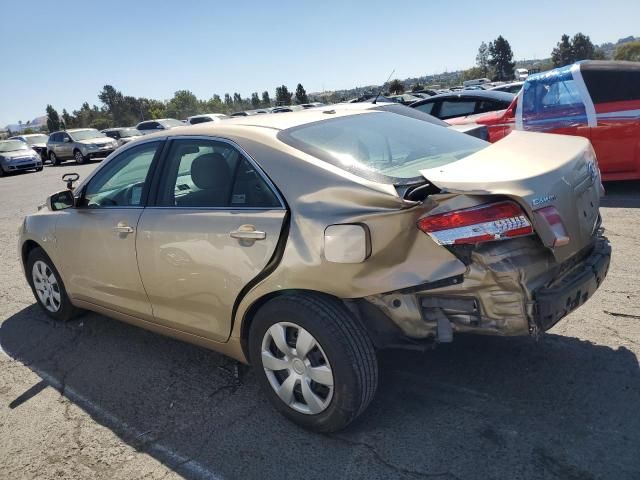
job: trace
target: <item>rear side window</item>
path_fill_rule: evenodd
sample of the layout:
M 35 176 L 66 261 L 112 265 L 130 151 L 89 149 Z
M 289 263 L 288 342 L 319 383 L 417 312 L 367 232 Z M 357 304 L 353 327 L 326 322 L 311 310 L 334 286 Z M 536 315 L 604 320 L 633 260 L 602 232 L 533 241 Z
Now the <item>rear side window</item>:
M 444 100 L 441 104 L 440 111 L 438 116 L 442 119 L 452 118 L 460 116 L 464 116 L 473 114 L 475 110 L 476 100 Z
M 193 139 L 173 140 L 166 159 L 167 169 L 162 176 L 163 180 L 160 187 L 158 205 L 167 207 L 236 209 L 241 208 L 277 208 L 281 206 L 278 198 L 256 167 L 237 149 L 230 144 L 211 140 Z
M 428 102 L 430 103 L 425 103 L 416 107 L 414 108 L 424 113 L 431 114 L 432 111 L 434 106 L 435 102 Z
M 364 178 L 385 183 L 400 183 L 408 179 L 416 179 L 420 177 L 420 170 L 436 167 L 454 162 L 486 147 L 488 142 L 427 122 L 406 116 L 385 112 L 371 112 L 328 119 L 295 127 L 278 133 L 278 138 L 285 143 L 304 152 Z
M 640 100 L 640 69 L 627 71 L 605 70 L 594 70 L 586 67 L 582 71 L 582 75 L 586 84 L 594 104 L 610 102 L 636 100 Z

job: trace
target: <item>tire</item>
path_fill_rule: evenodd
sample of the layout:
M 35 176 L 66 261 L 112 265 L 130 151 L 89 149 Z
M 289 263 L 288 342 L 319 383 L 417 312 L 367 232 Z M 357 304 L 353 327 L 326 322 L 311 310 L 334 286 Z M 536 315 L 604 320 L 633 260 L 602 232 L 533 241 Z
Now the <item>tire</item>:
M 36 172 L 40 172 L 43 171 L 44 167 L 39 167 L 35 169 Z
M 6 173 L 0 165 L 0 177 L 2 177 L 6 175 Z
M 37 302 L 47 315 L 56 320 L 61 321 L 68 321 L 78 315 L 81 311 L 72 305 L 70 301 L 60 275 L 53 263 L 46 253 L 41 248 L 36 247 L 29 253 L 27 261 L 26 270 L 27 278 Z
M 54 152 L 50 152 L 49 155 L 49 159 L 52 165 L 58 166 L 61 163 L 60 160 Z
M 82 164 L 86 163 L 87 159 L 80 151 L 81 150 L 74 150 L 74 158 L 77 164 Z
M 319 294 L 292 294 L 277 297 L 269 301 L 258 310 L 250 327 L 249 340 L 249 354 L 251 363 L 257 370 L 262 387 L 274 407 L 287 418 L 303 428 L 324 433 L 337 431 L 347 426 L 363 412 L 371 401 L 377 388 L 378 374 L 377 360 L 374 348 L 368 334 L 342 303 L 335 299 Z M 309 343 L 309 335 L 315 344 L 305 355 L 301 353 Z M 277 387 L 283 393 L 283 399 L 276 391 Z M 284 343 L 284 349 L 278 347 Z

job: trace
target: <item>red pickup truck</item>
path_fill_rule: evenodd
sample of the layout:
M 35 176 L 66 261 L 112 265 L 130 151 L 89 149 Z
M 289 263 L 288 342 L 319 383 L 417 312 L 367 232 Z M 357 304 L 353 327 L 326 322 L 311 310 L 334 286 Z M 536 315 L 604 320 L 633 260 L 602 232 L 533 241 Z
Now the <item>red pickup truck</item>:
M 500 140 L 514 129 L 583 136 L 590 139 L 596 152 L 603 180 L 640 180 L 640 62 L 606 61 L 583 61 L 528 77 L 521 91 L 506 110 L 471 116 L 448 119 L 449 124 L 465 124 L 471 122 L 487 126 L 489 133 L 489 141 L 494 142 Z

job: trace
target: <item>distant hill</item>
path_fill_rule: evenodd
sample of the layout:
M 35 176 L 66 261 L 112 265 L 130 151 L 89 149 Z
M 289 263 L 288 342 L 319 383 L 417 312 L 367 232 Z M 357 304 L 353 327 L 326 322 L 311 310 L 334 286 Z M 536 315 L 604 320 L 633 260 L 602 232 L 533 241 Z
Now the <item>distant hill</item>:
M 4 129 L 13 132 L 20 132 L 25 129 L 30 128 L 35 130 L 39 129 L 47 124 L 47 119 L 46 114 L 35 118 L 27 122 L 23 122 L 22 125 L 18 124 L 11 124 L 7 125 Z

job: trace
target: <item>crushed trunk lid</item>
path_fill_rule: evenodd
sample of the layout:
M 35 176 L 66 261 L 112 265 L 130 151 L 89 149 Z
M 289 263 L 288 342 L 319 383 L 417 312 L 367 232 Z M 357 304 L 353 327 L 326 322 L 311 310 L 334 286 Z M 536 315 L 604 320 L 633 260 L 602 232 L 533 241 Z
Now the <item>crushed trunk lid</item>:
M 594 242 L 594 233 L 600 224 L 599 211 L 600 197 L 603 191 L 594 151 L 588 140 L 582 137 L 523 132 L 514 132 L 506 138 L 478 152 L 458 161 L 431 169 L 421 170 L 421 174 L 444 193 L 457 193 L 469 195 L 498 195 L 508 197 L 516 201 L 525 209 L 543 243 L 550 248 L 558 261 L 564 261 Z M 556 207 L 569 237 L 569 242 L 563 246 L 554 245 L 554 235 L 552 228 L 542 215 L 534 213 L 545 207 Z

